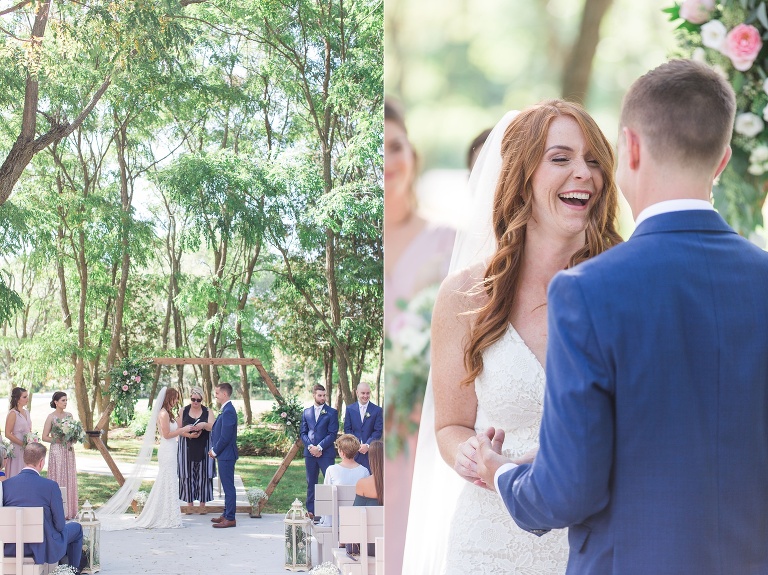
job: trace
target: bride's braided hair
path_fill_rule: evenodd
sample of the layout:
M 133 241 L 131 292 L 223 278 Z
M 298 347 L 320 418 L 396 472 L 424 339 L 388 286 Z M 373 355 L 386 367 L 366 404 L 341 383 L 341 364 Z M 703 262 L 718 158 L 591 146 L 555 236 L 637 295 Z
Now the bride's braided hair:
M 465 349 L 464 362 L 467 374 L 461 383 L 468 386 L 483 370 L 482 352 L 502 337 L 507 329 L 510 308 L 517 293 L 519 277 L 526 238 L 527 224 L 532 215 L 532 178 L 543 157 L 549 126 L 555 117 L 570 116 L 579 124 L 591 151 L 603 174 L 603 188 L 589 209 L 584 246 L 571 256 L 569 268 L 623 241 L 615 227 L 618 202 L 618 193 L 613 174 L 615 159 L 611 146 L 595 122 L 580 105 L 562 100 L 549 100 L 528 108 L 516 116 L 505 131 L 501 149 L 502 167 L 494 197 L 492 219 L 497 248 L 485 272 L 484 279 L 475 289 L 476 293 L 486 293 L 489 302 L 473 312 L 477 317 Z

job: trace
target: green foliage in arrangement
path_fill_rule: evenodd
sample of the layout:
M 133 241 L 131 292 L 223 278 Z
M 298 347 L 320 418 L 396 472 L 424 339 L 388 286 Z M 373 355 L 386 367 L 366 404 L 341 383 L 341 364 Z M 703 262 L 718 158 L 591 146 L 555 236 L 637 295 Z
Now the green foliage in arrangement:
M 300 437 L 301 418 L 303 410 L 303 406 L 296 395 L 290 395 L 284 398 L 285 403 L 274 403 L 270 411 L 264 413 L 263 417 L 263 421 L 280 425 L 283 431 L 283 435 L 294 441 Z
M 110 371 L 110 397 L 116 403 L 112 413 L 112 420 L 116 425 L 125 426 L 133 420 L 136 402 L 145 389 L 152 376 L 151 369 L 152 364 L 151 360 L 126 357 L 119 361 Z

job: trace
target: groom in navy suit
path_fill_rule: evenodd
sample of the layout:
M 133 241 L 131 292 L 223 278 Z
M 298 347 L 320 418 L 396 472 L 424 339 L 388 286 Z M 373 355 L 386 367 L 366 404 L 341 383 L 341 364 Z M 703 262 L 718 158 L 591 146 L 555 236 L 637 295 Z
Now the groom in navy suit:
M 313 405 L 303 410 L 300 433 L 304 447 L 304 451 L 307 486 L 307 495 L 306 506 L 309 513 L 314 517 L 315 486 L 321 470 L 324 476 L 327 468 L 334 463 L 336 456 L 335 440 L 339 430 L 338 411 L 326 405 L 326 391 L 323 385 L 318 384 L 313 387 Z
M 211 430 L 211 449 L 208 455 L 218 461 L 218 471 L 225 497 L 225 510 L 222 516 L 211 519 L 214 528 L 236 527 L 235 515 L 236 511 L 236 490 L 234 482 L 234 475 L 235 463 L 238 458 L 237 439 L 237 413 L 231 402 L 232 386 L 228 383 L 221 383 L 215 387 L 215 399 L 222 409 Z
M 729 161 L 736 98 L 729 84 L 710 68 L 689 60 L 672 60 L 638 79 L 625 96 L 620 123 L 617 181 L 635 216 L 637 228 L 625 243 L 557 275 L 549 285 L 547 377 L 539 451 L 533 463 L 513 464 L 498 454 L 504 433 L 491 429 L 476 438 L 478 472 L 487 485 L 494 485 L 519 526 L 538 535 L 555 528 L 570 527 L 568 574 L 675 575 L 768 574 L 768 254 L 735 233 L 710 205 L 712 183 Z
M 378 406 L 370 402 L 371 390 L 367 383 L 362 382 L 357 385 L 356 392 L 359 401 L 347 406 L 344 419 L 344 433 L 353 435 L 360 441 L 361 445 L 358 453 L 355 457 L 355 461 L 370 471 L 368 449 L 371 442 L 382 438 L 383 424 L 383 410 Z
M 27 507 L 42 507 L 44 512 L 43 535 L 44 539 L 42 543 L 25 544 L 25 555 L 30 554 L 34 557 L 35 563 L 41 564 L 45 563 L 56 564 L 66 555 L 69 563 L 78 573 L 82 556 L 83 530 L 79 523 L 73 521 L 66 523 L 65 519 L 61 489 L 57 483 L 49 479 L 41 477 L 40 473 L 45 465 L 46 447 L 40 443 L 30 443 L 24 448 L 23 455 L 25 467 L 19 474 L 6 480 L 2 485 L 4 506 Z M 15 544 L 6 544 L 4 550 L 6 556 L 15 556 Z

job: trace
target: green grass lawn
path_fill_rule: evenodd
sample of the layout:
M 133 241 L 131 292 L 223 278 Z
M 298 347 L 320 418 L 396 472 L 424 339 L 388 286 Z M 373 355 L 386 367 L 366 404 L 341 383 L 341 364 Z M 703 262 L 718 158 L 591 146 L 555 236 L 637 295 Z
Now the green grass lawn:
M 286 513 L 296 497 L 304 503 L 306 496 L 306 485 L 304 460 L 300 453 L 289 466 L 266 505 L 262 510 L 263 513 Z M 253 487 L 266 488 L 282 461 L 279 457 L 240 456 L 236 464 L 235 473 L 241 476 L 246 490 Z M 87 498 L 94 507 L 98 507 L 108 500 L 118 488 L 117 482 L 112 476 L 78 473 L 78 498 L 81 506 Z M 108 445 L 112 456 L 116 461 L 133 462 L 139 451 L 142 439 L 132 437 L 128 430 L 111 430 Z M 87 450 L 79 444 L 76 448 L 76 456 L 100 457 L 98 450 Z M 147 491 L 151 489 L 152 482 L 144 482 L 141 487 Z M 156 448 L 152 459 L 156 461 Z

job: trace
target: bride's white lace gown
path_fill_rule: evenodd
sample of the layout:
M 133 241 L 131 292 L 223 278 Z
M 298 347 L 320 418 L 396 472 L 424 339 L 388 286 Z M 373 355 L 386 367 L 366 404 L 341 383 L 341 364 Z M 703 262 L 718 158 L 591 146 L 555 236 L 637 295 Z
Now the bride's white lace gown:
M 143 510 L 134 526 L 138 528 L 182 528 L 182 518 L 180 510 L 179 489 L 177 470 L 177 438 L 164 439 L 161 434 L 158 452 L 158 473 Z M 170 430 L 174 432 L 177 428 L 176 421 L 170 420 Z
M 466 482 L 451 522 L 446 573 L 453 575 L 480 574 L 497 575 L 562 575 L 566 569 L 568 553 L 567 530 L 557 530 L 538 537 L 519 528 L 508 513 L 499 495 Z M 510 325 L 504 336 L 483 352 L 484 369 L 475 382 L 478 404 L 475 428 L 479 433 L 491 426 L 504 429 L 506 434 L 502 452 L 509 457 L 519 457 L 537 446 L 544 397 L 545 373 L 541 365 L 514 328 Z

